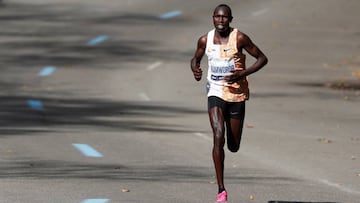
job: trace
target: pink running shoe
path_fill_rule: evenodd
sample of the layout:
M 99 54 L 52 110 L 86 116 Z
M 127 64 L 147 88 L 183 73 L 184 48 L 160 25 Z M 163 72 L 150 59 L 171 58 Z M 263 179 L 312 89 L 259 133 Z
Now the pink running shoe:
M 227 193 L 228 192 L 224 191 L 222 192 L 217 195 L 217 199 L 215 203 L 227 203 Z

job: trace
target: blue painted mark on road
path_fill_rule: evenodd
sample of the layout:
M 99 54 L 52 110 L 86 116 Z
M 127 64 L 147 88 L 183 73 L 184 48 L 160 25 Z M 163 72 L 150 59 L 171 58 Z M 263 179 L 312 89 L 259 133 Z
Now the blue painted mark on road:
M 44 108 L 42 102 L 39 100 L 27 100 L 27 103 L 30 108 L 36 110 L 43 110 Z
M 163 14 L 158 17 L 161 19 L 168 19 L 176 17 L 182 14 L 182 11 L 180 10 L 173 10 L 175 11 L 171 11 Z
M 109 201 L 109 199 L 87 199 L 81 202 L 82 203 L 105 203 Z
M 103 42 L 107 40 L 108 38 L 108 36 L 106 35 L 101 35 L 97 37 L 90 40 L 87 44 L 89 46 L 94 46 Z
M 103 157 L 103 155 L 96 150 L 90 146 L 85 144 L 78 144 L 74 143 L 76 144 L 72 144 L 75 148 L 79 150 L 83 155 L 90 157 Z
M 56 67 L 52 66 L 46 66 L 48 67 L 44 67 L 39 73 L 39 76 L 48 76 L 52 74 L 53 74 L 53 73 L 56 69 Z

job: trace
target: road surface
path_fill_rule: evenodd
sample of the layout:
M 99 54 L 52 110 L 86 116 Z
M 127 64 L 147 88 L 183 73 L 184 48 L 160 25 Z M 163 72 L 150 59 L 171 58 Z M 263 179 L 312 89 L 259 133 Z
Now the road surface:
M 87 203 L 116 202 L 214 202 L 217 189 L 211 157 L 212 138 L 206 111 L 205 80 L 196 83 L 188 66 L 198 38 L 212 28 L 211 16 L 214 7 L 221 2 L 198 1 L 122 0 L 81 0 L 7 0 L 0 3 L 0 65 L 1 69 L 0 82 L 0 202 L 8 203 L 51 202 Z M 360 108 L 360 29 L 358 25 L 360 2 L 355 0 L 241 1 L 225 1 L 232 7 L 234 18 L 232 25 L 247 33 L 269 58 L 269 65 L 250 77 L 251 98 L 248 102 L 244 133 L 240 151 L 236 154 L 226 153 L 225 179 L 230 203 L 312 202 L 351 203 L 360 202 Z M 206 57 L 201 65 L 206 69 Z M 254 61 L 248 56 L 248 65 Z

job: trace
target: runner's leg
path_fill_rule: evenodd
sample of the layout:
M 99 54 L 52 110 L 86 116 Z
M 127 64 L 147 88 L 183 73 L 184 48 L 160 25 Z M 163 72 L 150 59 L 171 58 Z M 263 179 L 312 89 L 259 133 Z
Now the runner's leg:
M 219 188 L 219 193 L 221 190 L 225 190 L 223 178 L 224 170 L 224 161 L 225 157 L 224 152 L 225 139 L 224 112 L 222 108 L 218 106 L 215 106 L 210 109 L 209 110 L 209 118 L 213 133 L 213 149 L 212 153 L 215 169 L 217 180 L 217 181 Z
M 227 144 L 228 148 L 231 152 L 235 152 L 239 151 L 242 134 L 244 121 L 245 113 L 245 102 L 240 102 L 242 103 L 237 103 L 233 106 L 236 108 L 229 109 L 234 112 L 239 112 L 236 115 L 226 119 L 227 135 Z

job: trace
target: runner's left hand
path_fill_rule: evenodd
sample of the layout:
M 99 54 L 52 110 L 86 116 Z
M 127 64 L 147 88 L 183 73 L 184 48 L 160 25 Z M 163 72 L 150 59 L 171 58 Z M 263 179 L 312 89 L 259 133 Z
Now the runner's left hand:
M 243 75 L 244 71 L 242 70 L 235 70 L 230 72 L 232 73 L 232 74 L 228 76 L 225 76 L 225 81 L 226 81 L 230 84 L 232 84 L 238 81 L 243 77 L 244 77 L 244 73 Z

